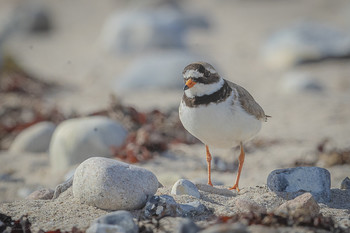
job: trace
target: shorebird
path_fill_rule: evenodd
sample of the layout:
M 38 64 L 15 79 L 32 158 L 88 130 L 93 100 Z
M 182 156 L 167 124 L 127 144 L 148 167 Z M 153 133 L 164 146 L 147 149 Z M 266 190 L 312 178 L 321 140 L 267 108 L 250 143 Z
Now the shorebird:
M 213 66 L 205 62 L 198 62 L 190 64 L 183 69 L 183 76 L 185 83 L 184 92 L 179 109 L 179 117 L 185 129 L 205 144 L 207 165 L 208 169 L 208 184 L 212 186 L 211 177 L 211 161 L 212 157 L 209 150 L 211 146 L 219 148 L 231 148 L 239 145 L 240 149 L 238 173 L 234 185 L 229 189 L 234 189 L 239 192 L 239 181 L 244 161 L 245 155 L 243 144 L 251 139 L 260 131 L 262 123 L 266 121 L 269 116 L 265 115 L 264 111 L 261 106 L 257 103 L 247 90 L 236 84 L 222 78 L 213 67 Z

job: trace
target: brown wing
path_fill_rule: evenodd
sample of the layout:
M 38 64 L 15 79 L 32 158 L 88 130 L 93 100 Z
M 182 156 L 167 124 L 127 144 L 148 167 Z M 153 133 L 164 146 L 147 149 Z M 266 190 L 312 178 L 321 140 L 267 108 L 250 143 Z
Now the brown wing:
M 239 96 L 239 100 L 242 107 L 246 112 L 250 114 L 255 116 L 258 120 L 262 119 L 266 121 L 268 116 L 266 115 L 265 115 L 264 111 L 260 105 L 258 104 L 247 90 L 240 86 L 227 80 L 225 80 L 231 88 L 233 88 L 237 90 Z

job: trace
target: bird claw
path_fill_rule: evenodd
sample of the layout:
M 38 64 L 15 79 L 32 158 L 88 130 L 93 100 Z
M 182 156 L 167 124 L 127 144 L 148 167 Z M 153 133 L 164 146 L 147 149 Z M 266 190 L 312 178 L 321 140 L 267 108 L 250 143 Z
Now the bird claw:
M 233 189 L 237 191 L 238 192 L 240 192 L 240 188 L 239 190 L 238 185 L 235 184 L 235 185 L 230 188 L 229 189 L 229 190 L 233 190 Z

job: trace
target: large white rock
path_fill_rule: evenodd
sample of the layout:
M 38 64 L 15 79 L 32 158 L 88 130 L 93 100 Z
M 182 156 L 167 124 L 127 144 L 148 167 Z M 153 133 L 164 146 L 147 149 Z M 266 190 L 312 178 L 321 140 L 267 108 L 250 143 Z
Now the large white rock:
M 329 58 L 339 58 L 348 56 L 350 52 L 350 34 L 333 27 L 324 25 L 316 22 L 300 22 L 284 28 L 275 32 L 264 44 L 262 50 L 262 58 L 267 65 L 272 68 L 283 69 L 304 62 L 317 61 Z
M 42 153 L 48 151 L 52 135 L 56 127 L 55 123 L 49 122 L 40 122 L 22 131 L 15 139 L 12 143 L 9 150 L 12 152 L 23 152 L 38 153 Z
M 147 200 L 155 194 L 158 188 L 158 181 L 155 175 L 146 169 L 131 165 L 111 159 L 100 157 L 94 157 L 88 159 L 79 165 L 74 175 L 73 186 L 73 194 L 81 203 L 85 203 L 102 209 L 113 210 L 129 210 L 140 209 L 146 204 Z
M 175 89 L 182 90 L 183 85 L 182 72 L 183 68 L 192 62 L 199 61 L 197 57 L 185 52 L 172 50 L 166 52 L 144 55 L 137 59 L 129 66 L 124 74 L 116 79 L 114 90 L 117 94 L 121 94 L 134 91 L 135 90 L 142 90 L 149 89 L 147 90 L 158 89 Z
M 123 143 L 127 135 L 127 131 L 117 122 L 105 117 L 97 116 L 94 117 L 78 118 L 65 121 L 58 126 L 53 135 L 50 146 L 50 162 L 54 171 L 66 171 L 71 165 L 78 164 L 91 157 L 99 155 L 99 156 L 112 157 L 111 146 L 119 147 Z
M 104 24 L 101 34 L 100 39 L 102 47 L 107 51 L 116 54 L 124 54 L 137 53 L 161 49 L 181 49 L 186 47 L 186 34 L 189 28 L 193 27 L 208 28 L 208 21 L 206 17 L 193 13 L 187 14 L 172 4 L 162 4 L 159 6 L 141 7 L 137 9 L 132 9 L 116 12 L 107 18 Z

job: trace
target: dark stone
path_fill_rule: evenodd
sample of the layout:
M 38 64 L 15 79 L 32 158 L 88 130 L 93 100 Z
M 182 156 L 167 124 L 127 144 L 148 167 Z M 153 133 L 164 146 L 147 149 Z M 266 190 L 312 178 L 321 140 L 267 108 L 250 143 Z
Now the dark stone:
M 267 179 L 267 185 L 270 190 L 274 192 L 279 196 L 285 199 L 290 200 L 304 193 L 309 192 L 311 193 L 317 202 L 321 202 L 325 203 L 330 201 L 330 186 L 331 184 L 329 171 L 323 168 L 315 167 L 298 167 L 296 168 L 292 168 L 275 170 L 270 173 Z
M 177 216 L 181 216 L 178 205 L 174 199 L 174 198 L 168 195 L 162 195 L 160 196 L 153 196 L 146 204 L 144 209 L 144 215 L 149 218 L 153 217 L 160 218 L 166 216 L 170 216 L 174 217 Z
M 350 189 L 350 181 L 349 177 L 346 177 L 341 183 L 341 189 Z

